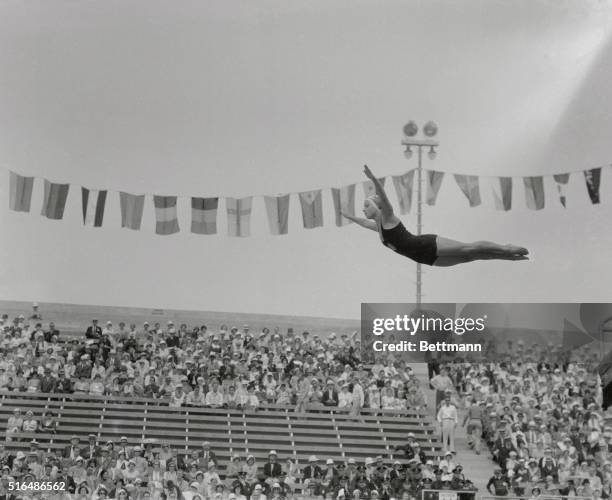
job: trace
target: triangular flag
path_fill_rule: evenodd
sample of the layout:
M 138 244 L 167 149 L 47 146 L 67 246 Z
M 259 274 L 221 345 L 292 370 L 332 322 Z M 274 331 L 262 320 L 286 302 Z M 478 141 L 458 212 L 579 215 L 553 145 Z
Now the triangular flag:
M 470 207 L 480 206 L 481 202 L 481 199 L 479 187 L 479 180 L 478 176 L 471 175 L 467 175 L 455 174 L 454 177 L 458 185 L 468 200 Z
M 177 196 L 166 196 L 154 195 L 154 203 L 156 219 L 156 234 L 163 235 L 168 235 L 176 233 L 180 230 L 178 222 L 177 209 Z
M 9 205 L 11 210 L 23 212 L 30 212 L 32 194 L 34 181 L 34 177 L 28 177 L 22 176 L 14 172 L 10 171 L 10 194 Z
M 340 188 L 333 188 L 331 189 L 334 206 L 336 226 L 341 227 L 353 222 L 343 216 L 342 212 L 355 216 L 355 184 L 351 184 Z
M 411 206 L 413 187 L 414 175 L 415 170 L 411 170 L 404 174 L 392 177 L 399 203 L 400 213 L 402 214 L 406 214 L 410 212 Z
M 120 192 L 121 223 L 121 227 L 136 230 L 140 230 L 143 213 L 144 202 L 145 200 L 145 195 L 136 195 L 124 192 Z
M 69 184 L 63 184 L 53 183 L 45 179 L 44 182 L 44 195 L 43 206 L 41 212 L 42 215 L 50 219 L 58 220 L 63 218 L 63 215 L 69 190 Z
M 426 203 L 431 206 L 435 205 L 438 193 L 444 176 L 443 172 L 432 170 L 425 170 L 426 177 Z
M 82 187 L 82 199 L 83 219 L 84 225 L 88 225 L 96 227 L 101 227 L 103 222 L 104 213 L 107 194 L 107 190 L 92 190 Z
M 241 199 L 231 198 L 226 198 L 226 205 L 228 220 L 228 232 L 229 236 L 242 237 L 246 237 L 250 235 L 250 222 L 252 207 L 252 197 L 239 198 Z
M 203 198 L 191 197 L 192 217 L 191 232 L 198 234 L 202 234 L 209 235 L 217 233 L 217 224 L 218 198 Z
M 601 167 L 600 167 L 584 171 L 585 180 L 589 196 L 593 204 L 600 204 L 600 195 L 599 195 L 601 176 Z
M 323 226 L 322 196 L 322 192 L 319 188 L 319 190 L 308 191 L 299 193 L 299 197 L 302 211 L 303 222 L 304 228 L 309 229 Z
M 570 175 L 568 172 L 564 174 L 557 174 L 553 175 L 553 179 L 554 179 L 556 183 L 559 196 L 559 200 L 564 208 L 566 207 L 566 188 L 568 184 Z
M 512 177 L 494 177 L 489 179 L 492 190 L 495 206 L 497 210 L 509 211 L 512 206 Z
M 367 198 L 373 196 L 377 194 L 373 181 L 369 180 L 365 180 L 367 181 L 363 181 L 363 183 L 364 197 Z M 383 177 L 378 179 L 382 186 L 384 187 L 385 183 L 385 177 Z
M 283 235 L 288 233 L 288 221 L 290 198 L 290 194 L 274 196 L 264 196 L 270 230 L 273 235 Z
M 543 180 L 543 176 L 532 176 L 523 178 L 525 190 L 526 202 L 527 208 L 534 210 L 540 210 L 544 208 L 545 202 Z

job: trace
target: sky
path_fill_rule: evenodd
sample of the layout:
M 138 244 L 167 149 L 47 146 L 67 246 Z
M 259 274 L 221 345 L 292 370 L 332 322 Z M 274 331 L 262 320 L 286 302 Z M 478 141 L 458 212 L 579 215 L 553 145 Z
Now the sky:
M 424 209 L 424 231 L 463 241 L 489 240 L 528 246 L 533 257 L 531 262 L 484 262 L 449 268 L 425 268 L 424 302 L 585 302 L 609 300 L 612 201 L 611 24 L 612 5 L 593 0 L 430 0 L 426 1 L 326 0 L 198 1 L 142 0 L 5 0 L 0 3 L 0 176 L 0 299 L 358 318 L 361 302 L 413 302 L 415 297 L 415 264 L 383 248 L 375 234 L 353 225 L 335 228 L 329 188 L 363 181 L 362 166 L 366 162 L 378 176 L 398 175 L 417 165 L 401 153 L 402 126 L 409 120 L 438 123 L 440 146 L 436 160 L 425 159 L 424 167 L 446 172 L 436 205 Z M 536 212 L 526 209 L 521 178 L 514 179 L 513 210 L 497 212 L 483 178 L 481 207 L 469 209 L 450 172 L 495 176 L 547 175 L 571 171 L 567 209 L 560 206 L 552 179 L 545 178 L 546 209 Z M 228 238 L 223 202 L 219 215 L 219 235 L 191 235 L 189 196 L 243 196 L 254 195 L 251 238 Z M 153 203 L 148 195 L 141 232 L 120 229 L 119 192 L 179 195 L 180 234 L 156 236 Z M 298 197 L 292 193 L 288 236 L 271 236 L 261 196 L 323 188 L 325 228 L 303 230 Z M 43 178 L 72 184 L 63 221 L 50 221 L 40 216 Z M 103 228 L 82 227 L 79 186 L 110 190 Z M 30 214 L 8 210 L 8 170 L 37 177 Z M 590 204 L 580 170 L 604 166 L 600 205 Z M 408 229 L 415 229 L 415 212 L 401 216 Z M 357 186 L 358 210 L 364 196 Z

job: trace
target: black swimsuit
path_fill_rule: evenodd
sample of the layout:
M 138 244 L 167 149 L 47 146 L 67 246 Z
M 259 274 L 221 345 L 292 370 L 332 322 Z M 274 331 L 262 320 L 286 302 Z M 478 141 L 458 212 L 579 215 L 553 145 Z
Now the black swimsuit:
M 391 229 L 384 229 L 379 222 L 379 232 L 382 244 L 399 254 L 409 258 L 421 264 L 434 265 L 437 258 L 437 247 L 436 240 L 437 236 L 433 234 L 417 235 L 411 234 L 405 227 L 401 221 L 396 226 Z

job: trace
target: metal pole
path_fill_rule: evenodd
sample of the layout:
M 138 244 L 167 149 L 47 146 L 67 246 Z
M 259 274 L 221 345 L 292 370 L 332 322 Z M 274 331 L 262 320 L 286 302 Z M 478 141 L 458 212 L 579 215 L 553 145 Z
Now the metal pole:
M 422 146 L 418 145 L 418 158 L 417 181 L 417 235 L 422 235 Z M 420 308 L 422 301 L 422 270 L 421 263 L 417 263 L 416 276 L 416 300 L 417 308 Z

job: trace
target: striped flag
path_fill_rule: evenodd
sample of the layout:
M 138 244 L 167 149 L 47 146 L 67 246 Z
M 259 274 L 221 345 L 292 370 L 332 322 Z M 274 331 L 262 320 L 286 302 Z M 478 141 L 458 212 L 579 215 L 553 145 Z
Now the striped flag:
M 479 185 L 479 180 L 477 176 L 469 175 L 465 175 L 455 174 L 454 177 L 458 185 L 468 200 L 470 208 L 471 207 L 479 206 L 481 203 L 481 199 Z
M 400 211 L 401 214 L 406 214 L 410 212 L 412 199 L 414 175 L 415 170 L 411 170 L 402 175 L 392 177 L 399 203 Z
M 10 194 L 9 205 L 11 210 L 23 212 L 30 212 L 32 194 L 34 181 L 34 177 L 28 177 L 22 176 L 10 170 Z
M 45 179 L 44 182 L 44 197 L 41 215 L 42 215 L 50 219 L 59 220 L 63 218 L 63 214 L 65 207 L 69 190 L 69 184 L 63 184 L 53 183 Z
M 563 207 L 566 208 L 566 188 L 569 181 L 570 173 L 566 173 L 564 174 L 557 174 L 553 175 L 554 180 L 555 180 L 559 196 L 560 201 Z
M 273 235 L 283 235 L 288 233 L 288 221 L 290 198 L 290 194 L 274 196 L 264 196 L 270 230 Z
M 527 208 L 533 210 L 540 210 L 544 208 L 545 204 L 543 180 L 542 176 L 523 177 L 525 190 L 526 202 Z
M 342 212 L 355 216 L 355 184 L 351 184 L 340 188 L 331 188 L 332 196 L 334 205 L 336 226 L 341 227 L 353 222 L 342 216 Z
M 369 180 L 365 180 L 367 181 L 363 181 L 363 185 L 364 195 L 367 198 L 371 196 L 373 196 L 377 194 L 373 181 Z M 385 182 L 386 177 L 381 177 L 383 178 L 378 178 L 379 181 L 384 188 Z
M 599 195 L 601 176 L 601 167 L 600 167 L 584 171 L 585 180 L 588 193 L 592 203 L 595 204 L 600 204 L 600 193 Z
M 177 196 L 164 196 L 154 195 L 154 201 L 156 220 L 156 234 L 163 235 L 169 235 L 179 232 L 179 227 L 177 213 Z
M 136 230 L 140 230 L 143 213 L 144 202 L 145 200 L 145 195 L 136 195 L 124 192 L 120 192 L 121 223 L 121 227 Z
M 444 177 L 444 173 L 439 171 L 431 170 L 426 170 L 426 200 L 427 204 L 431 206 L 435 205 L 437 197 L 442 181 Z
M 494 177 L 490 179 L 493 196 L 496 209 L 506 211 L 510 210 L 512 206 L 512 194 L 513 186 L 511 177 Z
M 299 193 L 299 197 L 301 205 L 304 228 L 309 229 L 323 226 L 322 196 L 322 192 L 319 188 L 319 190 L 308 191 Z
M 218 198 L 203 198 L 191 197 L 192 217 L 191 232 L 198 234 L 202 234 L 209 235 L 217 233 L 217 222 Z
M 91 225 L 95 227 L 101 227 L 103 222 L 104 213 L 107 194 L 107 190 L 92 190 L 82 187 L 82 199 L 83 219 L 84 225 Z
M 252 209 L 252 196 L 238 199 L 234 198 L 226 198 L 226 205 L 228 220 L 228 232 L 229 236 L 240 237 L 246 237 L 250 236 L 250 221 Z

